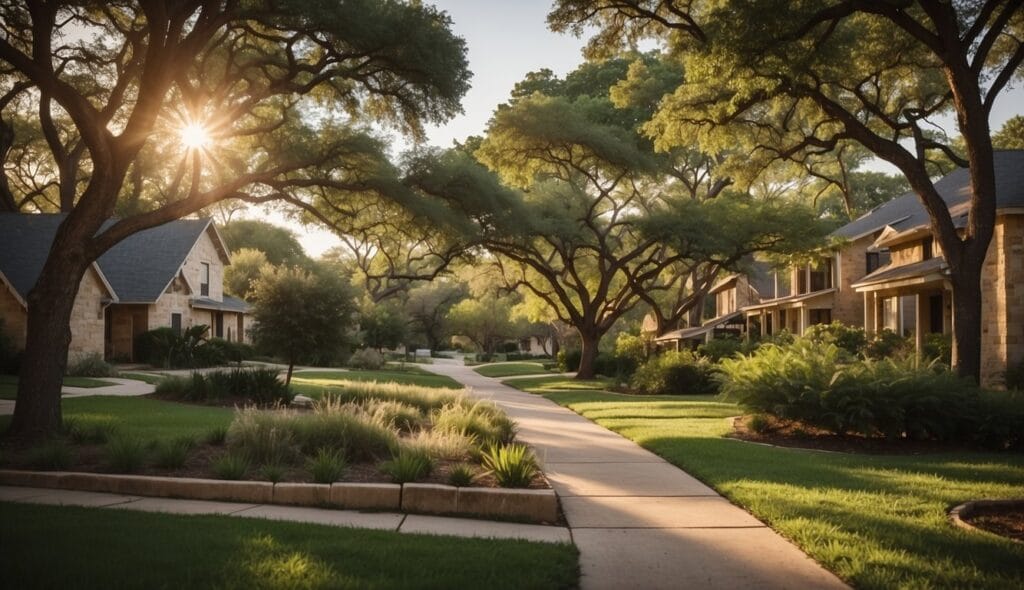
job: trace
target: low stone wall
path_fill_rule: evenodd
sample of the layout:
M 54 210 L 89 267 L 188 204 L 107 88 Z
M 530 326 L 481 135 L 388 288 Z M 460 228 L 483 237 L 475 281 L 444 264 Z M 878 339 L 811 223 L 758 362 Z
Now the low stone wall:
M 949 512 L 949 517 L 952 524 L 962 529 L 990 534 L 996 534 L 976 527 L 968 521 L 975 512 L 987 508 L 998 507 L 1014 509 L 1020 509 L 1024 508 L 1024 499 L 1012 499 L 1010 500 L 978 500 L 966 502 L 955 507 Z M 1022 542 L 1015 539 L 1008 539 L 1018 543 Z
M 470 516 L 520 521 L 555 523 L 558 519 L 558 501 L 554 490 L 531 490 L 480 488 L 464 488 L 433 484 L 342 483 L 326 484 L 280 483 L 87 473 L 73 472 L 45 472 L 0 470 L 0 485 L 50 488 L 156 497 L 229 501 L 262 504 L 280 504 L 356 510 L 398 511 L 410 513 Z

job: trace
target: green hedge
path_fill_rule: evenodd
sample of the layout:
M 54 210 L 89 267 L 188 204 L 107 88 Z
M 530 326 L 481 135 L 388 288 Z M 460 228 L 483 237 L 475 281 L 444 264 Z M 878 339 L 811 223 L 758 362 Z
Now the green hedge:
M 288 405 L 294 396 L 279 378 L 277 369 L 261 368 L 240 368 L 224 371 L 214 371 L 203 374 L 197 372 L 188 377 L 172 377 L 162 380 L 156 387 L 157 394 L 178 399 L 197 402 L 209 402 L 231 398 L 244 398 L 247 403 L 259 406 Z
M 687 351 L 667 352 L 652 358 L 640 366 L 633 375 L 630 382 L 631 389 L 639 393 L 650 395 L 674 394 L 679 395 L 691 395 L 714 394 L 718 392 L 717 370 L 715 364 L 707 358 Z

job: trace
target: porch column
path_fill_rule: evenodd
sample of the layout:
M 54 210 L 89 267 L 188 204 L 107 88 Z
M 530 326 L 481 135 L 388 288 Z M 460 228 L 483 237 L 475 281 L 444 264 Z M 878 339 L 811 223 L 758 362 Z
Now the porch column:
M 809 308 L 805 307 L 801 307 L 799 310 L 799 335 L 803 335 L 808 327 L 809 321 Z
M 876 334 L 880 333 L 880 323 L 879 302 L 877 292 L 872 292 L 871 295 L 873 314 L 874 320 L 872 328 L 872 333 Z
M 863 326 L 868 335 L 873 335 L 875 332 L 875 319 L 876 311 L 874 299 L 874 293 L 870 292 L 865 292 L 863 296 L 864 297 L 863 304 L 864 311 Z
M 768 316 L 766 310 L 761 310 L 760 317 L 761 324 L 760 325 L 762 339 L 768 335 L 767 326 L 767 318 Z
M 920 292 L 916 294 L 916 314 L 915 337 L 916 354 L 920 359 L 925 342 L 925 336 L 926 332 L 924 326 L 929 316 L 925 311 L 929 301 L 927 296 Z

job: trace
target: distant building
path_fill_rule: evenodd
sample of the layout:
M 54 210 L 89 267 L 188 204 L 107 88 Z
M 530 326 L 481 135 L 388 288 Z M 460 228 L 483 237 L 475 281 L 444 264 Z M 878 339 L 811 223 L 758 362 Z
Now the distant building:
M 249 304 L 223 293 L 223 270 L 230 262 L 230 254 L 211 219 L 175 221 L 137 233 L 122 241 L 97 260 L 82 279 L 71 318 L 72 339 L 68 354 L 72 358 L 97 353 L 111 360 L 134 360 L 135 338 L 141 333 L 160 327 L 169 327 L 179 331 L 198 324 L 210 325 L 210 335 L 232 341 L 247 341 Z M 0 319 L 5 333 L 20 347 L 24 347 L 27 327 L 27 295 L 37 281 L 63 215 L 0 214 Z

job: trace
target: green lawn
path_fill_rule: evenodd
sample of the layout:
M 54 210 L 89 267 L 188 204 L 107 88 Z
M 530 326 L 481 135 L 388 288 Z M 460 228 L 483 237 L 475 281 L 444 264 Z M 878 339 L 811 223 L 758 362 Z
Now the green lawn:
M 65 377 L 62 385 L 71 387 L 92 388 L 111 386 L 116 384 L 112 382 L 99 379 L 82 377 Z M 17 390 L 18 377 L 13 375 L 0 375 L 0 399 L 15 399 Z
M 201 436 L 215 428 L 228 426 L 233 418 L 234 409 L 183 404 L 140 397 L 95 396 L 66 399 L 62 402 L 64 418 L 84 425 L 92 423 L 113 424 L 119 433 L 134 435 L 146 440 L 171 440 L 184 435 Z M 0 416 L 0 431 L 6 430 L 11 416 Z
M 594 391 L 554 391 L 562 385 L 552 378 L 525 385 L 518 380 L 507 381 L 509 385 L 531 389 L 635 441 L 706 482 L 798 544 L 814 558 L 858 588 L 1024 588 L 1024 545 L 984 533 L 965 532 L 950 525 L 945 514 L 950 507 L 973 498 L 1024 498 L 1024 456 L 1017 454 L 949 453 L 914 456 L 849 455 L 767 447 L 722 438 L 731 429 L 724 418 L 741 413 L 735 405 L 704 396 L 633 397 Z
M 419 368 L 406 365 L 403 369 L 389 366 L 387 369 L 374 371 L 364 370 L 340 371 L 307 371 L 295 373 L 292 380 L 293 389 L 300 393 L 312 396 L 319 395 L 324 389 L 338 385 L 344 381 L 368 381 L 389 382 L 435 388 L 462 389 L 462 385 L 448 376 L 434 374 Z
M 221 516 L 181 516 L 103 509 L 0 503 L 0 567 L 5 588 L 390 588 L 572 588 L 578 584 L 578 554 L 574 546 L 513 541 L 427 536 Z
M 161 375 L 132 372 L 124 372 L 119 374 L 120 378 L 142 381 L 151 385 L 156 385 L 166 378 L 165 376 Z
M 479 374 L 489 377 L 504 377 L 511 376 L 541 374 L 551 372 L 544 368 L 543 363 L 533 362 L 504 362 L 502 363 L 494 363 L 480 366 L 474 369 Z
M 538 377 L 515 379 L 502 382 L 510 386 L 535 393 L 544 393 L 562 391 L 587 390 L 599 390 L 613 385 L 613 379 L 601 378 L 586 380 L 577 380 L 571 377 L 557 376 L 542 376 Z

